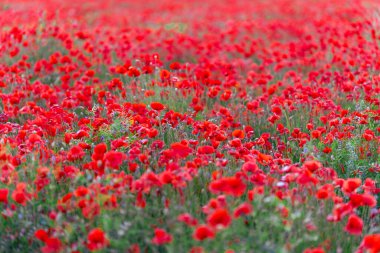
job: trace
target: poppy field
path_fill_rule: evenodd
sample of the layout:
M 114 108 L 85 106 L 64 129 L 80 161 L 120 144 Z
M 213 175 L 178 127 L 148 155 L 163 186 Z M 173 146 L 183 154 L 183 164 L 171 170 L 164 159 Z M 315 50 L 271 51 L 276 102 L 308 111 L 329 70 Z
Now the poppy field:
M 163 253 L 238 253 L 242 252 L 305 253 L 339 252 L 380 253 L 380 3 L 375 0 L 194 0 L 190 1 L 154 0 L 137 1 L 77 0 L 13 0 L 0 3 L 0 252 L 84 253 L 90 252 Z

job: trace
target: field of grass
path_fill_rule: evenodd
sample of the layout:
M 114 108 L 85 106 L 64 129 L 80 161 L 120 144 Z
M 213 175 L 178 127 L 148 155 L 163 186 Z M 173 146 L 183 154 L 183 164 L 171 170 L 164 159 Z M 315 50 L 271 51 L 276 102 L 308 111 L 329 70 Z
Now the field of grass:
M 239 0 L 173 1 L 169 0 L 123 1 L 106 1 L 13 0 L 0 3 L 0 252 L 76 253 L 80 252 L 177 253 L 249 253 L 253 252 L 306 253 L 339 252 L 380 253 L 380 4 L 374 0 Z

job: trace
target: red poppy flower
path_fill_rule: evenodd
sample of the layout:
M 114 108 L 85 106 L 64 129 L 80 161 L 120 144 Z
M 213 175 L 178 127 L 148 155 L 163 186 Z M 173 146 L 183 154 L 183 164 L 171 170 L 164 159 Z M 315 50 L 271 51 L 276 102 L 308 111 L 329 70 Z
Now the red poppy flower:
M 369 129 L 365 130 L 363 134 L 362 133 L 362 137 L 367 141 L 370 141 L 374 139 L 375 137 L 375 135 L 373 131 Z
M 170 65 L 170 69 L 175 70 L 179 70 L 180 68 L 181 67 L 179 62 L 172 62 Z
M 310 184 L 310 183 L 315 185 L 316 184 L 318 183 L 318 179 L 314 177 L 311 171 L 310 170 L 306 170 L 302 173 L 301 173 L 297 179 L 297 182 L 300 184 L 305 185 Z
M 316 197 L 319 199 L 327 199 L 329 196 L 329 191 L 326 189 L 322 188 L 318 190 L 316 194 Z
M 127 155 L 121 152 L 115 151 L 108 151 L 104 156 L 105 164 L 106 166 L 117 170 L 121 165 L 127 158 Z
M 199 225 L 195 230 L 193 234 L 193 237 L 195 240 L 202 241 L 209 238 L 213 238 L 215 237 L 215 233 L 214 232 L 209 226 L 205 225 Z
M 243 130 L 237 129 L 232 132 L 232 136 L 235 138 L 243 139 L 245 136 L 245 134 Z
M 380 234 L 371 234 L 365 236 L 362 242 L 362 245 L 365 249 L 370 250 L 371 253 L 376 253 L 380 252 Z
M 109 242 L 105 235 L 105 234 L 102 229 L 98 228 L 95 228 L 91 230 L 87 237 L 87 248 L 91 251 L 99 250 L 107 246 L 108 246 Z
M 41 252 L 46 253 L 56 253 L 61 252 L 62 248 L 62 244 L 60 240 L 58 238 L 50 237 L 52 238 L 48 238 L 43 242 L 45 242 L 45 246 L 41 248 Z
M 375 207 L 377 202 L 375 197 L 369 194 L 358 194 L 354 193 L 350 195 L 350 202 L 355 208 L 360 206 L 364 206 Z
M 24 183 L 18 183 L 15 190 L 13 191 L 12 195 L 12 199 L 19 204 L 25 206 L 28 200 L 30 199 L 31 195 L 31 194 L 26 191 L 26 184 Z
M 103 154 L 107 151 L 107 147 L 105 143 L 99 143 L 101 144 L 97 144 L 94 148 L 94 153 L 98 154 L 101 155 L 99 154 Z
M 79 186 L 75 191 L 75 193 L 74 193 L 76 197 L 82 197 L 86 196 L 89 192 L 88 188 L 87 188 L 83 186 Z
M 363 226 L 363 222 L 361 218 L 354 214 L 353 214 L 349 216 L 348 221 L 345 227 L 345 231 L 351 234 L 356 235 L 360 235 L 362 234 Z
M 251 213 L 252 211 L 252 205 L 248 203 L 243 203 L 239 205 L 234 211 L 234 217 L 236 217 L 236 218 L 243 215 L 247 215 Z
M 213 154 L 215 151 L 214 147 L 210 146 L 206 145 L 208 146 L 203 146 L 199 147 L 197 151 L 199 155 L 200 154 Z
M 320 162 L 312 160 L 313 161 L 306 161 L 303 165 L 305 168 L 312 172 L 316 171 L 317 170 L 322 167 L 322 164 Z
M 44 242 L 48 239 L 49 235 L 48 234 L 45 230 L 41 229 L 37 230 L 36 229 L 34 236 L 39 240 Z
M 246 189 L 246 185 L 242 180 L 241 178 L 233 177 L 226 177 L 214 181 L 210 183 L 209 188 L 211 192 L 216 194 L 221 192 L 230 195 L 237 197 L 243 195 Z
M 282 111 L 280 107 L 278 106 L 272 106 L 272 110 L 271 108 L 272 113 L 273 113 L 278 116 L 281 116 L 282 115 Z
M 303 253 L 325 253 L 324 249 L 323 249 L 319 247 L 317 248 L 309 248 L 304 250 Z
M 40 136 L 37 134 L 30 134 L 28 138 L 30 143 L 34 144 L 37 143 L 42 143 L 42 139 L 41 136 Z
M 355 191 L 358 187 L 360 187 L 362 182 L 360 178 L 350 178 L 346 180 L 345 180 L 343 184 L 342 190 L 346 193 L 351 193 Z
M 196 219 L 189 214 L 188 213 L 184 213 L 184 214 L 179 215 L 177 219 L 182 222 L 186 223 L 189 226 L 196 226 L 198 222 L 197 219 Z
M 224 228 L 228 227 L 231 222 L 231 218 L 227 210 L 225 209 L 218 209 L 208 216 L 207 220 L 209 225 L 216 228 Z
M 89 137 L 89 135 L 86 131 L 82 130 L 79 130 L 78 132 L 72 135 L 72 138 L 76 139 L 80 139 L 84 137 Z
M 137 68 L 133 67 L 130 67 L 128 71 L 128 76 L 132 77 L 136 77 L 140 76 L 140 72 Z
M 152 102 L 150 105 L 153 110 L 160 111 L 166 108 L 165 107 L 163 104 L 162 104 L 158 102 Z
M 85 155 L 85 151 L 84 153 L 83 148 L 78 145 L 76 146 L 74 146 L 69 150 L 68 155 L 68 159 L 69 161 L 73 161 L 82 159 Z
M 171 144 L 170 149 L 173 151 L 173 155 L 176 156 L 183 158 L 186 158 L 191 152 L 192 154 L 192 149 L 185 145 L 179 142 Z
M 166 80 L 170 78 L 171 74 L 168 70 L 163 69 L 162 71 L 161 69 L 160 76 L 162 80 Z
M 8 202 L 8 198 L 9 190 L 6 188 L 2 188 L 4 189 L 0 189 L 0 204 L 1 202 L 6 203 Z
M 254 161 L 247 161 L 249 162 L 244 163 L 242 167 L 242 171 L 247 172 L 251 172 L 253 173 L 260 169 L 259 168 L 256 162 Z
M 157 245 L 160 245 L 170 243 L 172 240 L 172 236 L 165 231 L 165 230 L 158 228 L 157 227 L 154 231 L 155 236 L 154 237 L 151 242 Z

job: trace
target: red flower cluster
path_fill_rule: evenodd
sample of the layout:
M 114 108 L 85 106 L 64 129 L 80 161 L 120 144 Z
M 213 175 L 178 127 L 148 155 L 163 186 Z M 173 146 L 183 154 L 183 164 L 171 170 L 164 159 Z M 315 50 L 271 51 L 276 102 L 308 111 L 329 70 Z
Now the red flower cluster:
M 337 252 L 342 251 L 362 253 L 380 251 L 379 227 L 380 119 L 380 24 L 377 0 L 335 0 L 303 1 L 299 0 L 173 1 L 109 1 L 105 0 L 77 1 L 14 0 L 0 6 L 0 157 L 0 251 L 83 252 L 93 251 L 120 252 Z

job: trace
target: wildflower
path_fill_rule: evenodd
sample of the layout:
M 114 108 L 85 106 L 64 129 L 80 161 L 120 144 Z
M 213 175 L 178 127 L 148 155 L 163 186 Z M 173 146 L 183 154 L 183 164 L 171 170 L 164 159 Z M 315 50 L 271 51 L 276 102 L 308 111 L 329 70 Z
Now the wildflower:
M 236 138 L 243 139 L 245 135 L 244 131 L 239 129 L 237 129 L 232 132 L 232 136 Z
M 363 193 L 365 194 L 358 194 L 354 193 L 350 195 L 350 202 L 354 208 L 355 207 L 364 206 L 375 207 L 377 202 L 375 197 L 369 194 Z
M 380 234 L 370 234 L 365 236 L 361 244 L 363 248 L 368 250 L 372 253 L 376 253 L 380 252 Z
M 162 80 L 168 80 L 170 78 L 171 74 L 168 70 L 163 69 L 162 71 L 161 69 L 160 76 Z
M 218 179 L 210 183 L 209 188 L 209 190 L 213 193 L 217 193 L 221 192 L 230 195 L 237 197 L 243 195 L 246 189 L 246 185 L 242 180 L 241 178 L 235 177 L 227 177 L 219 179 Z
M 41 252 L 46 253 L 56 253 L 61 252 L 62 248 L 62 244 L 60 240 L 58 238 L 52 237 L 50 237 L 44 240 L 45 244 L 45 246 L 41 248 Z
M 322 167 L 322 164 L 320 162 L 312 160 L 313 161 L 306 161 L 303 165 L 305 168 L 312 172 L 316 171 L 317 170 Z
M 245 163 L 244 163 L 242 167 L 242 171 L 249 172 L 253 173 L 259 170 L 259 168 L 256 162 L 254 161 L 249 161 Z
M 25 206 L 27 201 L 30 199 L 31 195 L 31 194 L 26 191 L 26 184 L 24 183 L 19 183 L 16 185 L 16 189 L 13 191 L 12 195 L 12 199 L 19 204 Z
M 231 222 L 231 218 L 227 210 L 221 208 L 216 210 L 208 216 L 207 221 L 209 225 L 215 228 L 225 228 L 229 226 Z
M 155 245 L 160 245 L 170 243 L 172 240 L 173 239 L 171 235 L 166 232 L 165 230 L 158 228 L 157 227 L 154 231 L 154 238 L 152 239 L 152 243 L 157 244 Z
M 34 234 L 35 237 L 39 240 L 45 242 L 49 237 L 48 233 L 44 230 L 42 229 L 38 229 L 40 230 L 36 230 Z
M 346 193 L 351 193 L 355 191 L 361 184 L 362 183 L 361 179 L 357 178 L 350 178 L 346 180 L 345 180 L 343 184 L 342 190 Z
M 356 235 L 360 235 L 362 234 L 363 226 L 363 222 L 361 218 L 354 214 L 353 214 L 349 216 L 347 223 L 345 227 L 345 231 L 351 234 Z
M 193 238 L 196 240 L 201 241 L 211 238 L 213 238 L 215 237 L 215 233 L 214 232 L 209 226 L 205 225 L 199 225 L 195 230 L 193 234 Z
M 1 202 L 6 203 L 8 202 L 8 198 L 9 190 L 6 188 L 2 188 L 4 189 L 0 189 L 0 204 Z
M 324 248 L 318 247 L 316 248 L 309 248 L 304 250 L 303 253 L 324 253 L 326 252 L 322 249 Z
M 73 146 L 69 151 L 67 156 L 69 161 L 73 161 L 82 159 L 85 155 L 85 151 L 84 153 L 83 148 L 78 145 L 77 146 Z
M 184 214 L 179 215 L 177 219 L 182 222 L 186 223 L 189 226 L 196 226 L 198 222 L 196 219 L 189 214 L 188 213 L 184 213 Z
M 251 213 L 253 208 L 252 209 L 252 205 L 248 203 L 243 203 L 239 205 L 234 211 L 234 217 L 236 218 L 243 215 L 247 215 Z
M 170 148 L 173 152 L 174 157 L 179 156 L 177 157 L 183 158 L 187 157 L 192 151 L 192 149 L 185 145 L 181 143 L 178 142 L 176 143 L 171 144 Z
M 165 107 L 163 104 L 162 104 L 158 102 L 152 102 L 150 105 L 152 109 L 153 109 L 157 111 L 161 111 L 166 108 Z
M 109 245 L 109 242 L 105 235 L 105 234 L 101 228 L 93 228 L 89 233 L 87 237 L 87 247 L 90 251 L 94 251 L 102 249 Z
M 127 158 L 127 157 L 128 156 L 123 153 L 115 151 L 110 151 L 106 153 L 105 153 L 104 157 L 105 163 L 106 166 L 117 170 L 121 165 Z
M 367 141 L 370 141 L 374 139 L 375 137 L 374 132 L 372 130 L 368 129 L 366 130 L 365 130 L 363 134 L 362 133 L 362 137 Z
M 201 146 L 202 147 L 199 147 L 197 152 L 199 153 L 197 154 L 212 154 L 216 151 L 215 150 L 212 146 Z

